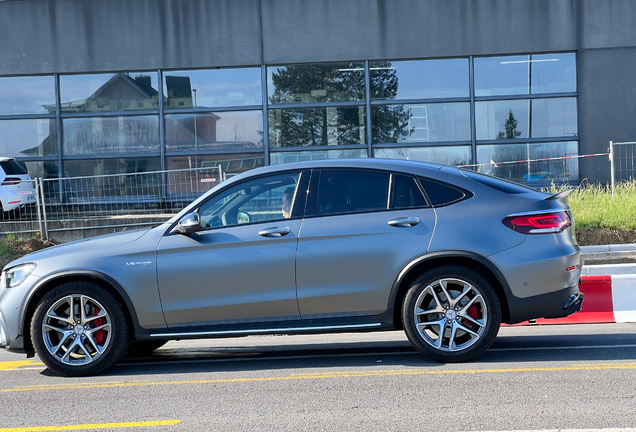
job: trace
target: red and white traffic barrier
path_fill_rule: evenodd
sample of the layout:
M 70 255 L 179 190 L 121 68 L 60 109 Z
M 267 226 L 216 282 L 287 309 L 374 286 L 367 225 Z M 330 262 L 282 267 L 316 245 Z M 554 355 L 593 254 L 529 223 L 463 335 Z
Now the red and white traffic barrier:
M 581 276 L 580 291 L 585 294 L 582 310 L 566 318 L 552 319 L 537 319 L 536 324 L 564 324 L 587 323 L 619 323 L 636 322 L 636 275 L 609 275 L 605 276 Z

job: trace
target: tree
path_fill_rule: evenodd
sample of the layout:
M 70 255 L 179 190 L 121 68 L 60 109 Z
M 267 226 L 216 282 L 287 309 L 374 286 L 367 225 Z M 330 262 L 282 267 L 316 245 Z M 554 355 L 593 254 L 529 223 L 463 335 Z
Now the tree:
M 517 131 L 518 121 L 513 114 L 512 109 L 509 109 L 509 115 L 504 125 L 505 130 L 505 134 L 501 130 L 497 135 L 497 139 L 513 139 L 518 137 L 521 135 L 521 131 Z
M 277 135 L 271 140 L 273 145 L 288 147 L 318 146 L 332 144 L 358 144 L 366 142 L 366 115 L 363 107 L 330 107 L 328 108 L 270 110 L 270 129 Z M 298 65 L 278 68 L 270 77 L 276 89 L 270 97 L 271 104 L 315 102 L 361 101 L 365 100 L 364 70 L 359 63 L 342 64 Z M 374 138 L 375 142 L 397 142 L 398 138 L 408 135 L 408 114 L 402 106 L 381 106 L 373 108 L 372 119 Z M 397 96 L 398 78 L 390 62 L 375 63 L 371 76 L 372 98 L 393 99 Z

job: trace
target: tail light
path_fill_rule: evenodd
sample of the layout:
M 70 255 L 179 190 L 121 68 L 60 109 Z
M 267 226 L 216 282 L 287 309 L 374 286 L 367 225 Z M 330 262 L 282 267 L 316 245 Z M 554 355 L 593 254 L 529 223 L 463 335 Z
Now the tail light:
M 14 185 L 19 184 L 22 180 L 23 179 L 11 177 L 6 177 L 2 183 L 0 185 Z
M 502 222 L 508 227 L 522 234 L 537 234 L 560 233 L 572 225 L 570 217 L 565 211 L 555 211 L 555 212 L 535 214 L 514 215 L 506 217 Z

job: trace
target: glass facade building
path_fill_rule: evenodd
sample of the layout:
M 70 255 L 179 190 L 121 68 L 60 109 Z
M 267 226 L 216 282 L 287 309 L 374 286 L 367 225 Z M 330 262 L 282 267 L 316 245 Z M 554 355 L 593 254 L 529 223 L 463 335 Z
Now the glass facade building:
M 315 159 L 374 157 L 408 159 L 455 165 L 473 165 L 479 171 L 530 184 L 543 181 L 578 182 L 580 177 L 577 159 L 549 160 L 544 159 L 579 154 L 577 72 L 575 52 L 408 60 L 374 60 L 186 70 L 141 70 L 94 74 L 57 74 L 38 76 L 0 77 L 0 153 L 23 162 L 33 176 L 49 178 L 61 175 L 72 177 L 220 166 L 224 172 L 237 173 L 260 166 Z M 501 164 L 501 162 L 532 160 L 523 164 Z

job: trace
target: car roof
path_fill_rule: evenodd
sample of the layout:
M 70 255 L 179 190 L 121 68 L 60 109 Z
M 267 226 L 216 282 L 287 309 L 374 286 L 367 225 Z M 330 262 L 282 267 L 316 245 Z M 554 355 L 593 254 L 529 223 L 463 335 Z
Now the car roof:
M 256 175 L 285 170 L 321 168 L 357 168 L 376 169 L 416 173 L 422 169 L 435 170 L 440 170 L 444 165 L 425 162 L 395 159 L 362 158 L 358 159 L 335 159 L 319 160 L 273 165 L 253 169 L 231 178 L 238 179 Z
M 5 157 L 0 157 L 0 162 L 9 161 L 15 160 L 15 158 Z

